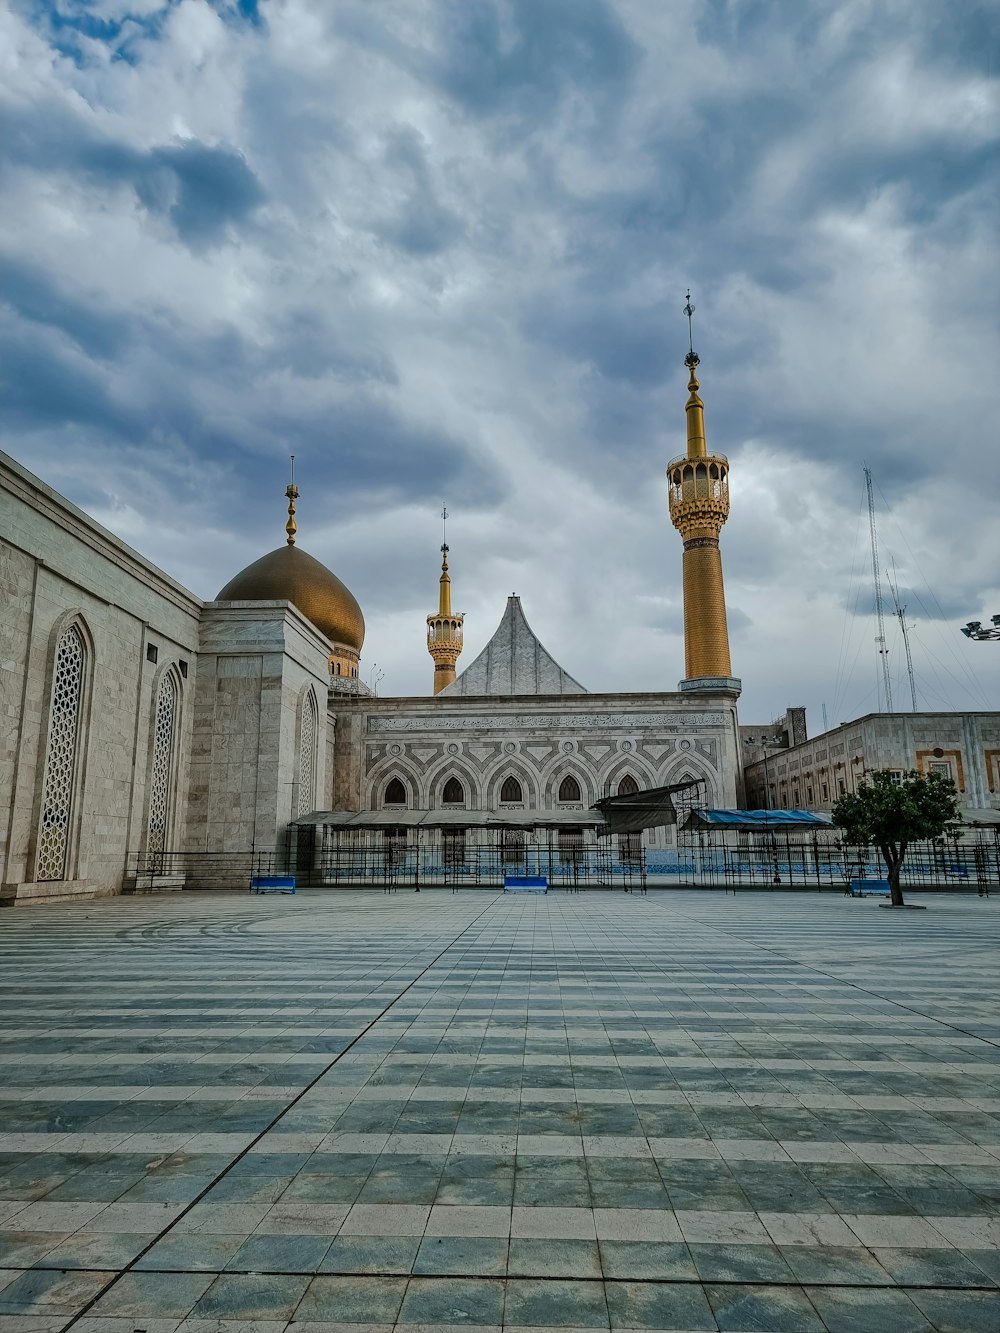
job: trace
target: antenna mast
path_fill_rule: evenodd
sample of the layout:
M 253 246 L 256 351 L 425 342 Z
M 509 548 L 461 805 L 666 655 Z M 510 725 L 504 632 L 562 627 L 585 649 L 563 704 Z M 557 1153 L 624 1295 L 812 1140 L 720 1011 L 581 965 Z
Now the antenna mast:
M 898 583 L 896 579 L 894 561 L 892 561 L 893 571 L 891 578 L 887 576 L 894 603 L 895 613 L 899 621 L 904 646 L 907 668 L 912 711 L 917 712 L 918 708 L 914 674 L 908 634 L 908 628 L 905 618 L 906 607 L 900 605 L 898 594 Z
M 877 625 L 876 644 L 881 663 L 882 681 L 887 713 L 893 709 L 890 677 L 885 635 L 884 616 L 879 566 L 871 469 L 864 463 L 863 468 L 866 481 L 872 560 L 876 621 Z

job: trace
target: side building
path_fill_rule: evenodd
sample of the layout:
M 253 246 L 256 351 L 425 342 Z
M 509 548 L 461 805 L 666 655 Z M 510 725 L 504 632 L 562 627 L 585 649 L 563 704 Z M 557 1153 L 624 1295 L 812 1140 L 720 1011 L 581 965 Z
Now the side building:
M 745 754 L 750 760 L 745 769 L 746 799 L 750 808 L 789 808 L 828 813 L 839 796 L 854 792 L 868 770 L 889 770 L 899 774 L 936 772 L 954 781 L 963 816 L 970 823 L 1000 824 L 1000 712 L 918 712 L 914 713 L 872 713 L 807 740 L 781 745 L 782 725 L 775 724 L 775 747 L 765 755 L 758 741 L 762 729 L 742 728 L 754 741 Z

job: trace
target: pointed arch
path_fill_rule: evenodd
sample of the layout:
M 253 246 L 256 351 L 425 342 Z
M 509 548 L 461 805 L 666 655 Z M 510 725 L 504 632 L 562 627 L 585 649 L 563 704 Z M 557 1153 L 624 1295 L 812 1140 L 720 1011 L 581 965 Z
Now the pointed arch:
M 427 792 L 427 805 L 433 810 L 444 804 L 444 785 L 453 777 L 459 781 L 465 792 L 464 803 L 466 809 L 473 810 L 480 809 L 483 803 L 482 796 L 481 777 L 462 756 L 446 755 L 443 759 L 439 759 L 425 777 L 423 789 Z
M 690 750 L 672 757 L 665 767 L 659 781 L 661 785 L 669 785 L 685 781 L 694 780 L 704 781 L 703 796 L 704 804 L 710 808 L 716 803 L 719 786 L 719 775 L 715 769 L 699 755 Z
M 502 782 L 500 788 L 500 802 L 508 804 L 524 804 L 523 786 L 519 779 L 510 773 Z
M 47 680 L 47 723 L 43 736 L 41 794 L 37 817 L 34 858 L 36 881 L 56 881 L 74 878 L 79 850 L 79 835 L 88 743 L 94 657 L 93 639 L 82 613 L 73 610 L 59 618 L 51 631 Z
M 383 788 L 382 801 L 383 806 L 392 806 L 399 805 L 404 807 L 407 803 L 407 793 L 405 785 L 399 775 L 389 777 Z
M 618 784 L 624 776 L 629 775 L 637 782 L 640 791 L 660 784 L 660 780 L 655 770 L 645 757 L 637 753 L 615 755 L 612 761 L 603 772 L 601 795 L 618 795 Z
M 386 755 L 374 764 L 367 777 L 367 803 L 372 810 L 382 809 L 385 803 L 385 790 L 394 777 L 401 782 L 405 793 L 405 805 L 409 808 L 417 808 L 421 806 L 420 794 L 422 790 L 421 777 L 405 756 Z
M 640 790 L 639 785 L 636 779 L 630 772 L 626 772 L 619 779 L 617 785 L 617 790 L 614 794 L 621 796 L 636 794 Z
M 313 685 L 306 685 L 300 694 L 297 725 L 296 780 L 294 791 L 293 807 L 300 818 L 312 812 L 316 805 L 316 778 L 318 765 L 319 709 Z
M 559 802 L 558 792 L 563 779 L 570 775 L 576 779 L 580 789 L 579 801 L 585 806 L 590 806 L 600 793 L 596 772 L 579 752 L 565 753 L 560 750 L 546 760 L 539 781 L 539 786 L 543 796 L 546 809 L 554 809 Z
M 150 735 L 148 754 L 145 847 L 148 852 L 162 852 L 171 848 L 177 802 L 177 778 L 179 763 L 179 743 L 183 681 L 174 664 L 166 664 L 154 677 L 151 700 Z
M 559 785 L 557 798 L 560 803 L 578 803 L 583 799 L 580 784 L 576 777 L 570 773 L 563 777 Z
M 539 807 L 537 787 L 535 777 L 523 762 L 505 755 L 503 763 L 496 768 L 484 784 L 484 789 L 487 794 L 487 807 L 494 808 L 501 804 L 514 804 L 514 802 L 505 802 L 502 796 L 503 787 L 508 778 L 514 778 L 520 785 L 522 793 L 521 804 L 530 809 L 535 809 Z
M 463 785 L 457 776 L 452 775 L 447 778 L 442 789 L 442 804 L 465 806 L 466 802 L 466 793 Z

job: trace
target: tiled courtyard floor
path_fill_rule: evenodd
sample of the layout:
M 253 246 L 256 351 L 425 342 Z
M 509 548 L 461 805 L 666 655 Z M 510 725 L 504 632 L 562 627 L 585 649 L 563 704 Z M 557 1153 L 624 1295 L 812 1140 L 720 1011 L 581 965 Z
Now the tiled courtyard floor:
M 420 894 L 305 893 L 293 898 L 184 894 L 6 911 L 0 918 L 0 1330 L 174 1333 L 492 1329 L 796 1330 L 802 1333 L 997 1333 L 1000 1318 L 1000 900 L 931 896 L 927 912 L 893 912 L 835 895 L 686 893 L 523 896 L 425 891 Z

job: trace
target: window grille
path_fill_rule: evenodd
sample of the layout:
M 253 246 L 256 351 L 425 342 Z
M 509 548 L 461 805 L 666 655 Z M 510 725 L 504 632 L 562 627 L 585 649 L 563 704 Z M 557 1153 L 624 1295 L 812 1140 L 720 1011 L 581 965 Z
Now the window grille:
M 384 805 L 406 805 L 406 792 L 402 782 L 399 778 L 392 778 L 385 788 Z
M 464 793 L 464 789 L 460 781 L 452 775 L 445 783 L 442 797 L 443 803 L 450 804 L 464 804 L 465 797 Z
M 523 865 L 526 861 L 526 848 L 524 831 L 519 829 L 502 829 L 501 834 L 501 857 L 503 865 Z
M 639 789 L 637 781 L 633 776 L 627 774 L 621 778 L 618 787 L 618 795 L 623 796 L 637 793 Z
M 297 812 L 300 817 L 309 814 L 315 806 L 313 785 L 315 762 L 316 723 L 314 703 L 311 693 L 303 699 L 300 729 L 300 740 L 298 762 L 298 789 Z
M 466 858 L 466 829 L 444 829 L 443 834 L 443 861 L 445 866 L 459 866 L 464 865 Z
M 641 834 L 637 832 L 620 834 L 618 839 L 619 857 L 621 864 L 628 866 L 636 866 L 641 864 L 642 854 L 642 843 Z
M 579 783 L 575 777 L 568 775 L 561 782 L 558 793 L 558 800 L 561 802 L 579 802 L 581 799 L 581 793 Z
M 515 777 L 508 777 L 503 783 L 501 788 L 500 799 L 502 803 L 508 803 L 519 804 L 523 802 L 523 797 L 521 785 Z
M 583 847 L 583 835 L 582 830 L 574 829 L 559 829 L 558 834 L 558 857 L 561 864 L 574 864 L 579 862 L 582 857 Z
M 176 707 L 176 686 L 172 677 L 167 673 L 162 679 L 158 693 L 154 726 L 153 755 L 150 789 L 147 846 L 148 852 L 161 852 L 165 850 L 169 822 L 171 773 Z
M 85 648 L 81 632 L 75 627 L 71 627 L 57 640 L 50 730 L 43 783 L 42 824 L 39 840 L 36 873 L 39 882 L 65 879 L 71 814 L 74 792 L 84 676 Z

